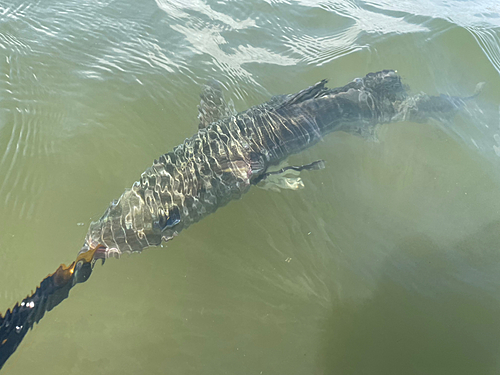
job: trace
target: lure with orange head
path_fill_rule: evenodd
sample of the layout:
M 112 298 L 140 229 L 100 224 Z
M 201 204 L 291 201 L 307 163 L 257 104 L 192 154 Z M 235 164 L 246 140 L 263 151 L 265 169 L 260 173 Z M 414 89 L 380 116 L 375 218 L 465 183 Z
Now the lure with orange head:
M 41 320 L 46 311 L 50 311 L 68 297 L 70 289 L 78 283 L 84 282 L 89 278 L 95 261 L 94 254 L 102 246 L 97 247 L 79 255 L 75 261 L 69 266 L 61 265 L 54 273 L 47 276 L 30 296 L 26 297 L 21 303 L 14 306 L 11 311 L 9 308 L 3 317 L 0 313 L 0 369 L 7 360 L 15 351 L 29 330 L 33 325 Z

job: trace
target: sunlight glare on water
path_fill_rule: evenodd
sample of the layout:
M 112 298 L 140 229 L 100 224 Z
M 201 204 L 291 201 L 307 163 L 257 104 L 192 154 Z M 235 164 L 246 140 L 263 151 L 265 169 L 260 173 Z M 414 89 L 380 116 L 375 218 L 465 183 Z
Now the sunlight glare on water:
M 81 248 L 88 226 L 158 157 L 197 132 L 197 107 L 202 85 L 210 79 L 221 81 L 226 98 L 239 112 L 268 100 L 274 95 L 296 92 L 326 78 L 330 87 L 341 86 L 369 72 L 395 68 L 414 93 L 472 96 L 478 82 L 486 82 L 482 91 L 450 122 L 413 123 L 405 122 L 380 125 L 371 140 L 340 132 L 332 133 L 319 144 L 286 160 L 288 165 L 304 165 L 323 158 L 326 169 L 299 173 L 303 189 L 277 191 L 253 187 L 247 194 L 182 233 L 167 245 L 97 265 L 90 280 L 72 290 L 69 298 L 39 321 L 1 371 L 6 374 L 350 374 L 487 374 L 499 372 L 500 298 L 500 83 L 500 7 L 496 1 L 315 1 L 311 0 L 189 1 L 87 1 L 32 2 L 0 0 L 0 301 L 2 313 L 22 299 L 61 263 L 70 263 Z

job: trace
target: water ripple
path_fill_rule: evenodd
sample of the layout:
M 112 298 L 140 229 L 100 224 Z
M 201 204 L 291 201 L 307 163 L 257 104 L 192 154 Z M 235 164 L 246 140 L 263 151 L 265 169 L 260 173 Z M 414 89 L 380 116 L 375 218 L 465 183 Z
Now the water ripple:
M 182 19 L 191 18 L 193 13 L 200 14 L 206 16 L 211 20 L 217 21 L 226 25 L 230 28 L 236 30 L 242 30 L 256 25 L 255 21 L 249 18 L 240 21 L 235 19 L 229 15 L 216 11 L 208 4 L 202 0 L 186 1 L 177 1 L 173 2 L 168 0 L 155 0 L 159 8 L 175 19 Z
M 430 1 L 432 0 L 397 2 L 388 0 L 373 2 L 368 0 L 367 3 L 377 9 L 384 11 L 393 11 L 439 19 L 444 19 L 454 24 L 465 28 L 473 35 L 481 49 L 492 64 L 499 74 L 500 72 L 500 45 L 499 41 L 500 21 L 500 7 L 496 1 L 485 1 L 477 2 L 473 1 L 447 0 Z
M 499 36 L 500 28 L 496 29 L 488 29 L 480 27 L 467 27 L 468 31 L 472 34 L 478 44 L 490 62 L 500 75 L 500 38 Z
M 292 52 L 301 56 L 301 60 L 309 64 L 313 64 L 319 66 L 330 62 L 335 59 L 360 50 L 365 47 L 356 43 L 358 34 L 354 29 L 350 29 L 337 34 L 324 37 L 316 37 L 309 35 L 298 35 L 291 37 L 284 35 L 285 44 Z

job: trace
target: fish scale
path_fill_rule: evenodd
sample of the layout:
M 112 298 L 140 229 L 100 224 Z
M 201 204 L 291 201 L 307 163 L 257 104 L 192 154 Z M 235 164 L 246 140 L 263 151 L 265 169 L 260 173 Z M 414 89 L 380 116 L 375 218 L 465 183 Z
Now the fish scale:
M 333 131 L 341 130 L 361 135 L 378 124 L 400 119 L 403 112 L 415 119 L 429 117 L 434 113 L 457 109 L 450 100 L 450 108 L 432 106 L 428 103 L 447 103 L 447 99 L 442 97 L 416 97 L 424 110 L 408 110 L 409 96 L 395 71 L 385 70 L 359 78 L 340 88 L 326 89 L 324 80 L 296 94 L 276 97 L 267 102 L 240 113 L 222 118 L 204 128 L 170 152 L 161 156 L 142 174 L 140 179 L 113 204 L 102 218 L 91 224 L 81 253 L 102 244 L 107 250 L 99 255 L 104 258 L 117 257 L 124 253 L 139 252 L 150 246 L 155 246 L 172 238 L 183 230 L 234 199 L 238 199 L 256 182 L 260 181 L 269 167 L 279 164 L 289 156 L 315 144 L 327 134 Z M 209 113 L 228 113 L 224 110 L 214 110 Z M 216 103 L 226 103 L 221 98 Z

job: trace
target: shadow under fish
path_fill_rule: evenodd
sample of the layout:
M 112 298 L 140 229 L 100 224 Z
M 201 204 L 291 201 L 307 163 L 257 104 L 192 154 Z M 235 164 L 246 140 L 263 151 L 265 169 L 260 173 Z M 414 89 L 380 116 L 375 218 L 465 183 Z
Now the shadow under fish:
M 397 121 L 420 122 L 435 119 L 442 121 L 452 119 L 468 98 L 446 96 L 409 95 L 398 74 L 392 70 L 384 70 L 355 79 L 343 87 L 328 89 L 324 80 L 295 94 L 275 96 L 270 101 L 236 114 L 231 103 L 225 101 L 220 83 L 212 81 L 204 87 L 199 108 L 199 131 L 172 151 L 160 156 L 118 200 L 112 202 L 102 217 L 91 224 L 83 246 L 76 260 L 68 267 L 62 265 L 51 275 L 44 279 L 34 293 L 0 317 L 0 369 L 14 352 L 26 334 L 45 314 L 67 298 L 71 287 L 88 279 L 97 260 L 118 257 L 124 253 L 140 252 L 145 248 L 170 240 L 184 229 L 225 205 L 232 200 L 240 198 L 252 185 L 279 184 L 270 180 L 292 171 L 297 173 L 303 170 L 316 170 L 324 168 L 324 162 L 320 160 L 301 166 L 288 166 L 275 171 L 270 171 L 285 161 L 287 157 L 314 145 L 330 132 L 341 131 L 371 138 L 377 125 Z

